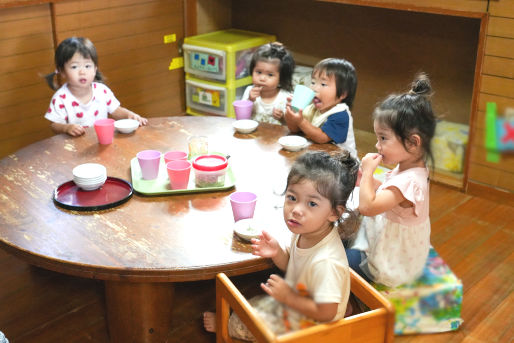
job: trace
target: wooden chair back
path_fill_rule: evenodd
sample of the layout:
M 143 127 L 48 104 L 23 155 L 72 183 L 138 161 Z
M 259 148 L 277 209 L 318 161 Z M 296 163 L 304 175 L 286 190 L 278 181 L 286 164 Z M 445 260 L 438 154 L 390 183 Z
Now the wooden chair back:
M 353 315 L 332 323 L 322 324 L 282 335 L 277 336 L 268 328 L 263 320 L 259 318 L 255 311 L 226 275 L 222 273 L 218 274 L 216 280 L 216 320 L 217 324 L 216 343 L 240 342 L 228 336 L 228 321 L 231 309 L 236 313 L 256 338 L 258 342 L 269 343 L 273 342 L 280 343 L 292 342 L 297 343 L 317 342 L 330 343 L 351 342 L 392 343 L 394 339 L 394 309 L 391 303 L 354 271 L 350 269 L 351 273 L 351 292 L 371 309 L 366 312 Z

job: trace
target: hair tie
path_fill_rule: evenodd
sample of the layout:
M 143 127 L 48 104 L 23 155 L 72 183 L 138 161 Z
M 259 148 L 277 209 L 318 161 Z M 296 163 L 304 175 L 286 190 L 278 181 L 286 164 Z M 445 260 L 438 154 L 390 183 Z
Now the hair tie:
M 59 73 L 58 69 L 55 69 L 54 72 L 54 74 L 59 74 Z

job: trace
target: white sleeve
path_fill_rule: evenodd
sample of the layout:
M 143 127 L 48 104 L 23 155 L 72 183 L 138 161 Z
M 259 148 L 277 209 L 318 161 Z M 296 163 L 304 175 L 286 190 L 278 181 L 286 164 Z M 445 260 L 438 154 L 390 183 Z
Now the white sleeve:
M 249 98 L 249 94 L 253 86 L 254 85 L 249 85 L 245 90 L 241 100 L 248 100 Z

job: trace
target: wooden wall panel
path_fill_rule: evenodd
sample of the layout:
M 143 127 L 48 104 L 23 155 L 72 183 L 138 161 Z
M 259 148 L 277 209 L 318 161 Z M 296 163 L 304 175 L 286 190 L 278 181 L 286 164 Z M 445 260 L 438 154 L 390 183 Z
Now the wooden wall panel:
M 109 0 L 107 1 L 64 1 L 59 4 L 59 10 L 60 14 L 70 14 L 77 13 L 88 12 L 96 10 L 104 10 L 110 8 L 115 8 L 123 6 L 162 1 L 160 0 Z
M 501 76 L 499 77 L 504 77 L 512 79 L 514 78 L 514 59 L 501 57 L 491 56 L 485 56 L 484 61 L 483 70 L 483 74 Z
M 507 108 L 514 108 L 514 0 L 502 0 L 500 1 L 491 1 L 489 11 L 490 15 L 487 30 L 487 34 L 485 46 L 485 54 L 481 78 L 481 86 L 478 105 L 478 111 L 475 126 L 475 136 L 471 146 L 469 170 L 469 182 L 495 187 L 508 192 L 511 196 L 514 192 L 514 153 L 501 153 L 500 163 L 487 162 L 487 152 L 484 145 L 485 123 L 485 111 L 487 102 L 496 102 L 499 115 L 503 115 Z
M 5 8 L 0 10 L 0 124 L 0 156 L 3 156 L 39 139 L 48 137 L 52 134 L 49 128 L 48 121 L 43 118 L 52 92 L 40 76 L 53 69 L 53 50 L 52 27 L 50 16 L 50 6 L 46 5 L 29 6 L 21 8 Z
M 499 17 L 503 17 L 514 18 L 514 0 L 500 0 L 498 1 L 490 1 L 489 6 L 489 13 L 494 16 Z
M 177 42 L 164 44 L 164 35 L 175 34 L 178 42 L 183 38 L 183 2 L 179 0 L 168 1 L 162 0 L 148 1 L 150 0 L 112 1 L 92 0 L 66 1 L 55 5 L 57 39 L 60 41 L 70 36 L 85 36 L 92 40 L 98 51 L 100 69 L 106 78 L 106 82 L 124 106 L 148 117 L 183 114 L 185 110 L 183 91 L 183 69 L 168 70 L 171 59 L 179 56 Z M 158 95 L 163 97 L 158 101 L 154 98 Z
M 318 0 L 318 1 L 356 4 L 360 4 L 368 6 L 374 6 L 388 8 L 396 8 L 414 10 L 420 10 L 436 12 L 448 11 L 459 12 L 486 12 L 487 6 L 487 0 L 418 0 L 414 2 L 410 0 Z
M 486 42 L 486 55 L 493 56 L 497 56 L 509 58 L 514 58 L 514 39 L 507 39 L 500 37 L 488 36 Z
M 232 13 L 231 8 L 231 0 L 199 0 L 197 3 L 197 34 L 200 34 L 218 30 L 231 28 Z
M 480 93 L 479 100 L 479 113 L 484 114 L 486 109 L 486 102 L 495 102 L 499 113 L 504 113 L 506 108 L 510 107 L 514 107 L 513 99 L 493 94 Z M 482 114 L 482 119 L 479 118 L 477 121 L 477 124 L 481 124 L 485 120 Z

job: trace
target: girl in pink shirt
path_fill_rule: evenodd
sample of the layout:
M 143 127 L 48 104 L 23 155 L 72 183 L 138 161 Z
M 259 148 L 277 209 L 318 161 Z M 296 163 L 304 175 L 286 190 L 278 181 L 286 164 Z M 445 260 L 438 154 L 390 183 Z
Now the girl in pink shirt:
M 367 279 L 388 286 L 394 286 L 413 281 L 421 274 L 427 258 L 430 246 L 429 193 L 429 173 L 427 169 L 427 160 L 432 159 L 430 145 L 435 132 L 436 120 L 430 101 L 431 86 L 427 76 L 421 73 L 414 81 L 409 92 L 399 95 L 390 95 L 376 108 L 373 114 L 378 153 L 368 153 L 361 161 L 362 174 L 359 193 L 359 212 L 365 216 L 354 244 L 347 252 L 350 267 Z M 372 176 L 380 162 L 397 166 L 386 175 L 385 183 L 381 183 Z

